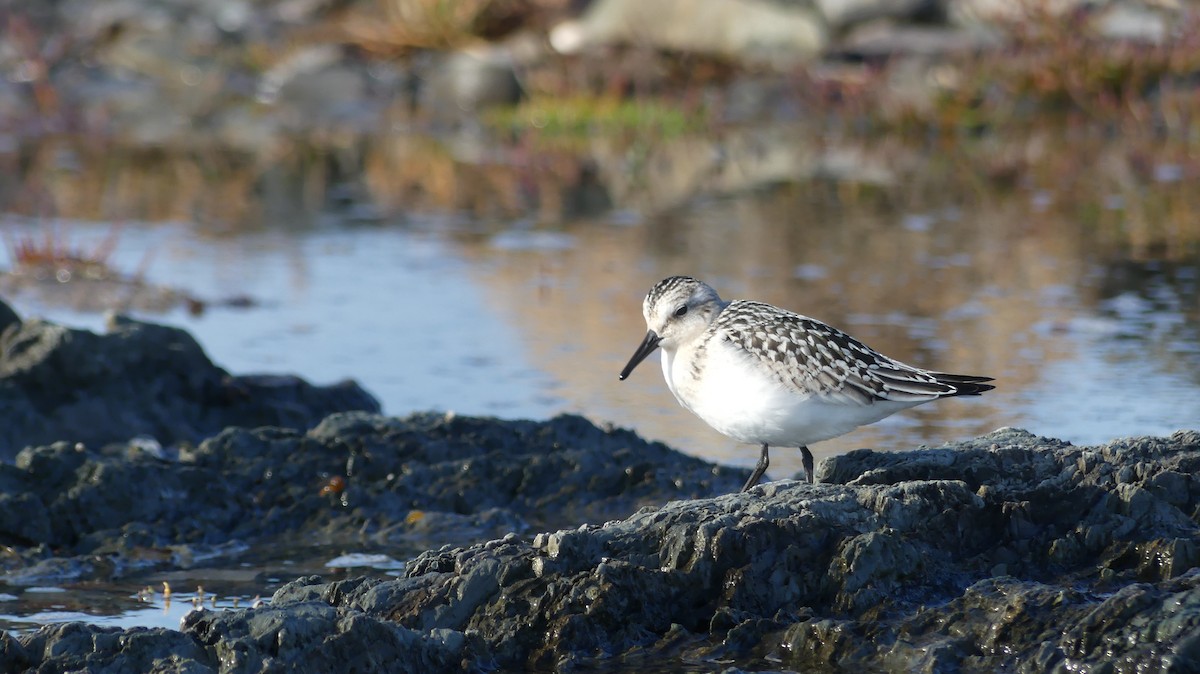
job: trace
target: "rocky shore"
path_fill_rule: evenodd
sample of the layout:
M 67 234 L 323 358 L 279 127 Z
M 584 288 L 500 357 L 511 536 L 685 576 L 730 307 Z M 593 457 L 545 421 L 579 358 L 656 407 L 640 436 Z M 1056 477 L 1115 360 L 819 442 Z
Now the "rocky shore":
M 137 446 L 159 454 L 163 446 L 198 442 L 230 426 L 276 426 L 308 428 L 332 412 L 348 410 L 379 411 L 378 401 L 352 381 L 319 388 L 292 376 L 258 375 L 233 376 L 213 364 L 192 336 L 176 328 L 111 317 L 106 335 L 68 328 L 38 319 L 24 321 L 0 300 L 0 409 L 4 409 L 4 423 L 0 428 L 0 459 L 11 459 L 22 447 L 59 441 L 96 446 L 143 436 L 149 440 Z
M 914 65 L 892 85 L 921 102 L 936 96 L 945 77 L 927 73 L 935 62 L 952 63 L 962 54 L 1001 48 L 1010 42 L 1013 23 L 1024 17 L 1076 17 L 1075 26 L 1104 40 L 1151 48 L 1170 40 L 1188 14 L 1186 3 L 1123 0 L 1099 3 L 1070 0 L 1027 5 L 981 0 L 817 0 L 708 0 L 704 13 L 680 0 L 481 0 L 457 3 L 455 12 L 439 10 L 441 3 L 420 1 L 240 0 L 164 4 L 139 0 L 50 0 L 11 8 L 0 65 L 0 125 L 24 137 L 78 131 L 119 139 L 129 147 L 198 149 L 216 145 L 238 152 L 266 154 L 295 133 L 379 132 L 392 124 L 442 129 L 472 122 L 487 108 L 514 103 L 531 94 L 556 97 L 582 80 L 634 80 L 641 86 L 662 84 L 674 56 L 714 61 L 744 72 L 733 108 L 769 119 L 780 113 L 771 102 L 774 76 L 816 62 L 841 63 L 900 58 Z
M 1103 446 L 1078 447 L 1011 428 L 941 448 L 889 453 L 860 450 L 822 462 L 815 486 L 785 480 L 737 495 L 746 472 L 707 464 L 621 430 L 600 429 L 578 416 L 535 422 L 429 415 L 392 419 L 373 412 L 371 398 L 349 382 L 329 392 L 294 381 L 287 395 L 197 396 L 217 379 L 201 349 L 182 331 L 121 319 L 102 336 L 17 318 L 6 306 L 0 336 L 0 392 L 8 411 L 23 400 L 39 421 L 7 429 L 6 443 L 22 447 L 13 462 L 0 464 L 1 585 L 116 579 L 184 557 L 148 554 L 159 549 L 206 551 L 219 563 L 222 546 L 260 544 L 284 535 L 315 541 L 356 541 L 398 550 L 428 549 L 408 560 L 401 577 L 363 576 L 330 582 L 314 575 L 294 578 L 259 608 L 192 611 L 179 631 L 64 623 L 19 635 L 0 633 L 2 671 L 162 672 L 627 670 L 670 667 L 691 671 L 887 669 L 891 671 L 1190 672 L 1200 668 L 1200 433 L 1118 440 Z M 72 371 L 103 373 L 103 362 L 139 363 L 158 353 L 157 376 L 138 385 L 161 392 L 152 400 L 83 387 L 52 397 L 34 375 L 71 354 Z M 137 440 L 119 439 L 119 423 L 86 441 L 57 409 L 98 404 L 92 398 L 108 400 L 113 420 L 158 419 L 158 427 L 128 426 Z M 215 431 L 195 419 L 222 419 L 231 427 Z M 63 351 L 77 342 L 104 347 Z

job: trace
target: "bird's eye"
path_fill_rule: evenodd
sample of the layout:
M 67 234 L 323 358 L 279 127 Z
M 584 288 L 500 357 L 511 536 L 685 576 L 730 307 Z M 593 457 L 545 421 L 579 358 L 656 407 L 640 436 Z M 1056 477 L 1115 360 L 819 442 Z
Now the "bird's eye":
M 688 309 L 687 305 L 683 305 L 674 311 L 674 317 L 681 317 L 687 314 Z

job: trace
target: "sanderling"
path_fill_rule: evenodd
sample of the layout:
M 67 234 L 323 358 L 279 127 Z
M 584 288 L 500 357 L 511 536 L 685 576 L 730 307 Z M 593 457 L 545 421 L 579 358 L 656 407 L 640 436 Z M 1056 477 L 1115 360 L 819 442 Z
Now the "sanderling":
M 622 381 L 657 348 L 661 348 L 664 380 L 680 404 L 719 432 L 738 441 L 762 445 L 760 458 L 742 492 L 755 486 L 769 465 L 768 446 L 792 446 L 800 448 L 808 481 L 813 482 L 813 458 L 807 444 L 838 437 L 862 425 L 873 423 L 901 410 L 944 397 L 979 394 L 993 388 L 990 377 L 951 374 L 914 368 L 877 352 L 847 334 L 820 321 L 763 303 L 743 300 L 723 301 L 713 288 L 691 277 L 673 276 L 656 283 L 643 301 L 643 312 L 649 331 L 619 376 Z

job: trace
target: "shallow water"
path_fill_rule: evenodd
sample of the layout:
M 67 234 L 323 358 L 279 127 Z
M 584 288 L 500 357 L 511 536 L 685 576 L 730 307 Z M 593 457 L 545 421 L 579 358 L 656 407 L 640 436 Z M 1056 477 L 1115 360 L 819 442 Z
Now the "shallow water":
M 158 590 L 149 586 L 132 595 L 126 585 L 100 587 L 92 586 L 67 588 L 55 586 L 29 588 L 18 594 L 0 594 L 0 627 L 17 634 L 35 630 L 42 625 L 80 621 L 102 626 L 128 627 L 137 626 L 179 629 L 183 618 L 192 610 L 223 610 L 254 606 L 257 596 L 217 593 L 215 588 L 192 585 L 190 591 L 176 591 L 164 596 L 161 586 Z M 4 609 L 10 603 L 15 609 L 11 614 Z M 210 578 L 201 581 L 211 583 Z
M 415 546 L 411 549 L 391 548 L 387 552 L 363 552 L 336 545 L 301 545 L 292 543 L 265 545 L 258 549 L 197 564 L 195 568 L 160 571 L 134 572 L 112 581 L 48 582 L 31 586 L 0 585 L 0 629 L 21 633 L 36 630 L 40 625 L 79 621 L 105 626 L 124 627 L 140 626 L 179 629 L 182 619 L 193 610 L 231 610 L 269 603 L 273 593 L 285 584 L 302 576 L 316 574 L 330 581 L 367 575 L 391 577 L 402 574 L 405 562 L 391 555 L 412 557 L 428 546 Z
M 294 373 L 320 384 L 353 377 L 378 398 L 389 415 L 431 409 L 470 414 L 541 418 L 567 411 L 628 428 L 692 454 L 722 463 L 752 466 L 758 451 L 717 435 L 674 403 L 652 357 L 625 383 L 615 377 L 644 333 L 640 302 L 649 285 L 668 274 L 689 273 L 709 281 L 724 297 L 765 300 L 833 323 L 893 357 L 931 369 L 995 376 L 997 389 L 982 397 L 929 404 L 812 448 L 817 458 L 858 447 L 904 449 L 977 435 L 1007 425 L 1078 443 L 1097 443 L 1127 435 L 1162 434 L 1200 425 L 1200 256 L 1192 238 L 1164 253 L 1131 235 L 1109 236 L 1112 220 L 1123 233 L 1137 217 L 1128 195 L 1118 200 L 1095 194 L 1106 207 L 1087 219 L 1046 206 L 1066 197 L 1040 184 L 984 195 L 922 183 L 878 197 L 871 189 L 818 181 L 744 189 L 715 184 L 663 207 L 665 187 L 649 198 L 611 188 L 616 203 L 580 214 L 547 200 L 561 185 L 523 186 L 528 176 L 501 166 L 485 185 L 458 178 L 461 191 L 409 211 L 387 200 L 387 189 L 366 190 L 348 207 L 319 204 L 299 220 L 266 208 L 256 227 L 222 227 L 156 213 L 121 220 L 110 266 L 213 303 L 199 315 L 181 305 L 162 311 L 144 307 L 128 313 L 189 329 L 217 363 L 234 373 Z M 123 307 L 121 290 L 98 299 L 74 281 L 23 286 L 5 296 L 20 313 L 100 330 L 104 320 L 94 306 Z M 0 226 L 12 242 L 53 228 L 60 239 L 87 251 L 113 235 L 114 222 L 101 218 L 35 218 L 0 212 Z M 91 597 L 113 624 L 177 624 L 183 600 L 168 611 L 135 595 L 152 577 L 125 588 L 68 588 Z M 201 584 L 221 601 L 267 596 L 293 567 L 274 577 L 261 560 L 238 572 L 250 580 L 222 584 L 221 571 L 189 570 L 178 588 Z M 76 603 L 24 594 L 0 606 L 0 627 L 80 617 Z M 768 475 L 787 478 L 801 470 L 798 452 L 777 448 Z M 538 204 L 492 199 L 507 189 L 537 191 Z M 12 266 L 7 251 L 0 253 L 0 269 Z
M 982 241 L 918 273 L 912 267 L 939 254 L 931 243 L 911 250 L 907 240 L 929 235 L 900 229 L 859 264 L 834 262 L 854 254 L 773 252 L 771 222 L 724 226 L 737 202 L 712 204 L 674 234 L 690 241 L 688 255 L 667 259 L 647 245 L 648 226 L 583 222 L 556 233 L 552 247 L 511 231 L 463 240 L 451 227 L 333 226 L 298 232 L 271 230 L 232 237 L 202 237 L 184 225 L 123 224 L 113 266 L 129 269 L 149 257 L 146 279 L 211 299 L 245 295 L 257 304 L 247 308 L 214 307 L 195 317 L 182 307 L 163 313 L 131 311 L 135 315 L 184 327 L 192 332 L 216 362 L 232 372 L 292 372 L 322 384 L 352 377 L 378 397 L 389 415 L 429 409 L 509 417 L 543 418 L 566 411 L 622 426 L 717 462 L 752 466 L 757 451 L 723 438 L 681 409 L 667 392 L 654 356 L 623 383 L 615 376 L 644 333 L 639 304 L 645 289 L 664 274 L 692 272 L 710 280 L 725 296 L 763 299 L 827 320 L 901 360 L 935 369 L 993 375 L 999 388 L 980 398 L 945 401 L 911 410 L 813 448 L 818 457 L 862 446 L 891 450 L 939 443 L 1009 425 L 1078 443 L 1096 443 L 1127 435 L 1170 433 L 1200 421 L 1200 349 L 1193 315 L 1197 281 L 1193 271 L 1166 272 L 1147 262 L 1137 283 L 1102 289 L 1088 283 L 1107 271 L 1037 251 L 1017 260 L 1024 272 L 969 280 L 1021 251 L 990 251 Z M 51 296 L 22 293 L 12 298 L 16 310 L 102 331 L 103 316 L 56 304 Z M 60 224 L 74 242 L 108 235 L 108 224 Z M 795 451 L 775 451 L 771 475 L 788 477 L 801 469 Z M 909 256 L 889 271 L 878 258 L 898 250 Z M 703 250 L 754 246 L 729 258 Z

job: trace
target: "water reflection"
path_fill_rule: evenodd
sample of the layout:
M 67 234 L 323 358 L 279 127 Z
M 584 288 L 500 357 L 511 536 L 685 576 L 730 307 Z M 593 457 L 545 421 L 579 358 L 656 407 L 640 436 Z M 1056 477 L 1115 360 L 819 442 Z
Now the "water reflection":
M 653 369 L 619 385 L 613 379 L 644 329 L 640 314 L 640 299 L 651 283 L 671 273 L 689 273 L 710 281 L 726 296 L 761 299 L 827 320 L 902 360 L 936 369 L 995 375 L 1000 388 L 979 400 L 951 401 L 912 410 L 813 449 L 819 455 L 857 447 L 902 448 L 946 441 L 1011 424 L 1079 442 L 1100 442 L 1122 435 L 1169 432 L 1200 421 L 1195 373 L 1199 371 L 1195 258 L 1172 264 L 1173 274 L 1137 273 L 1161 263 L 1130 260 L 1148 247 L 1095 236 L 1095 223 L 1073 219 L 1030 196 L 1035 189 L 981 194 L 917 189 L 912 193 L 847 199 L 844 185 L 819 181 L 696 200 L 631 229 L 602 221 L 563 223 L 556 228 L 578 238 L 576 247 L 563 251 L 500 251 L 491 241 L 466 246 L 473 258 L 498 264 L 477 276 L 495 302 L 518 317 L 530 357 L 565 383 L 563 393 L 574 407 L 716 460 L 751 465 L 756 452 L 717 435 L 678 407 Z M 781 453 L 772 472 L 784 476 L 799 470 L 799 457 Z M 1129 297 L 1156 297 L 1129 310 Z M 1097 334 L 1096 323 L 1113 325 Z
M 224 156 L 215 151 L 125 151 L 61 139 L 20 150 L 19 169 L 0 178 L 7 227 L 35 231 L 52 215 L 75 237 L 101 237 L 115 221 L 127 222 L 113 260 L 128 270 L 145 266 L 148 280 L 201 297 L 250 296 L 258 306 L 199 315 L 142 313 L 191 329 L 219 363 L 235 371 L 292 371 L 320 382 L 353 376 L 379 396 L 390 414 L 430 408 L 537 418 L 565 410 L 625 426 L 713 460 L 750 465 L 756 453 L 718 435 L 677 406 L 653 367 L 620 384 L 615 375 L 644 331 L 639 304 L 650 284 L 671 273 L 701 276 L 728 298 L 762 299 L 831 322 L 890 355 L 923 367 L 996 376 L 999 388 L 980 399 L 947 401 L 912 410 L 813 449 L 818 456 L 861 446 L 891 449 L 947 441 L 1010 424 L 1083 443 L 1124 435 L 1167 432 L 1200 421 L 1200 315 L 1194 194 L 1177 180 L 1163 180 L 1165 165 L 1187 175 L 1194 163 L 1165 144 L 1108 145 L 1046 136 L 948 146 L 836 139 L 793 124 L 658 142 L 600 138 L 570 149 L 405 136 L 297 141 L 265 157 Z M 97 325 L 97 318 L 61 309 L 52 298 L 21 292 L 17 309 Z M 771 468 L 776 478 L 799 471 L 799 457 L 780 451 Z
M 259 598 L 254 594 L 231 594 L 221 582 L 215 587 L 210 585 L 209 589 L 194 585 L 195 591 L 178 591 L 172 594 L 164 594 L 147 587 L 135 592 L 124 584 L 91 583 L 64 588 L 52 587 L 26 589 L 20 596 L 12 595 L 11 603 L 4 603 L 0 594 L 0 628 L 15 634 L 32 632 L 42 625 L 81 621 L 96 625 L 122 627 L 157 627 L 179 630 L 182 618 L 192 611 L 205 610 L 219 611 L 249 607 Z

